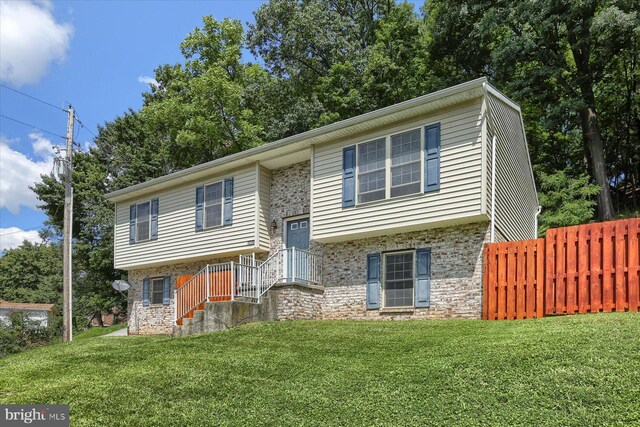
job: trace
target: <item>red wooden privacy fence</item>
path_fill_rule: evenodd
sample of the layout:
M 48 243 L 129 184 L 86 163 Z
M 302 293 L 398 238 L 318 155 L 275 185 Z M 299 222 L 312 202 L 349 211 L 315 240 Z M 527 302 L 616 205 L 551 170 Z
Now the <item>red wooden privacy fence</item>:
M 640 304 L 640 293 L 639 218 L 560 228 L 547 230 L 545 238 L 522 241 L 488 244 L 484 250 L 484 281 L 483 318 L 488 320 L 538 318 L 554 314 L 569 314 L 593 312 L 627 311 L 638 311 Z

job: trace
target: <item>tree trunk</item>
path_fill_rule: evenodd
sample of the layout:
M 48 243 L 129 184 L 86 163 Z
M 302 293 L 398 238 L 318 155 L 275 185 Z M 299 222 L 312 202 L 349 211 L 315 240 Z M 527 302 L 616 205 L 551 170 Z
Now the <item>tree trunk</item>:
M 103 319 L 101 311 L 96 311 L 94 314 L 93 319 L 96 319 L 100 327 L 104 327 Z
M 567 35 L 576 68 L 576 75 L 582 103 L 580 111 L 583 139 L 589 151 L 591 163 L 592 175 L 596 182 L 601 188 L 598 198 L 598 213 L 600 221 L 614 218 L 614 210 L 610 190 L 601 134 L 597 120 L 595 96 L 593 90 L 594 84 L 596 83 L 593 71 L 590 64 L 591 56 L 590 33 L 591 23 L 596 12 L 597 2 L 587 2 L 575 10 L 579 23 L 568 23 L 569 30 Z
M 597 122 L 597 118 L 595 110 L 595 102 L 589 102 L 580 110 L 583 137 L 588 147 L 591 159 L 592 173 L 596 182 L 601 188 L 598 198 L 598 214 L 601 221 L 613 219 L 614 212 L 607 173 L 601 134 Z M 592 97 L 594 95 L 589 88 Z

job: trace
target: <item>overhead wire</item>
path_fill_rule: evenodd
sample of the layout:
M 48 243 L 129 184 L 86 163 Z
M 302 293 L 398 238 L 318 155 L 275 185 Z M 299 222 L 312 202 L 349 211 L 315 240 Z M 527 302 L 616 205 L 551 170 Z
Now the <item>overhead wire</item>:
M 64 109 L 49 102 L 43 100 L 34 96 L 28 94 L 0 83 L 0 86 L 7 89 L 19 94 L 37 101 L 49 106 L 57 109 L 64 112 L 68 111 Z
M 63 139 L 66 139 L 66 137 L 56 133 L 40 128 L 36 126 L 19 120 L 2 114 L 0 114 L 0 117 L 19 123 L 25 126 L 30 127 L 39 131 L 59 137 Z
M 46 225 L 42 225 L 40 226 L 24 229 L 22 229 L 15 231 L 2 234 L 0 234 L 0 237 L 4 237 L 5 236 L 19 233 L 23 232 L 28 231 L 38 230 L 46 227 Z

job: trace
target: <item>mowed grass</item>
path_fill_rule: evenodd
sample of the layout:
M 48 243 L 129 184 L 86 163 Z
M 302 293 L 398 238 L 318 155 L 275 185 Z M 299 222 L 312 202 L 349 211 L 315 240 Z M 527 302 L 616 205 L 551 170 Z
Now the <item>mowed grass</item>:
M 70 344 L 57 344 L 0 359 L 0 403 L 71 403 L 71 425 L 164 426 L 253 425 L 398 425 L 489 426 L 588 425 L 640 425 L 640 315 L 635 313 L 567 316 L 524 321 L 304 321 L 252 324 L 225 332 L 186 338 L 150 337 L 83 337 Z

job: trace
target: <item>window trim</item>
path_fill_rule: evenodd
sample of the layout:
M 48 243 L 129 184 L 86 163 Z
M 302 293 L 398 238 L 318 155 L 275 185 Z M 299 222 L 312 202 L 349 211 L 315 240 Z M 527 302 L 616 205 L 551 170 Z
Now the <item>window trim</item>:
M 384 133 L 374 135 L 364 140 L 354 143 L 355 149 L 355 169 L 354 173 L 355 177 L 355 207 L 379 203 L 385 201 L 405 198 L 428 193 L 424 191 L 425 179 L 425 175 L 424 171 L 425 165 L 425 149 L 426 139 L 424 130 L 428 127 L 440 124 L 442 122 L 437 121 L 412 125 L 406 128 L 393 129 Z M 391 196 L 391 137 L 414 131 L 419 131 L 420 139 L 420 185 L 418 192 L 392 197 Z M 385 139 L 385 197 L 382 199 L 364 202 L 359 202 L 359 146 L 381 139 Z
M 164 277 L 160 276 L 161 277 L 153 277 L 149 278 L 149 306 L 159 306 L 166 305 L 163 303 L 164 299 Z M 158 293 L 154 291 L 154 284 L 159 281 L 161 285 L 160 288 L 160 302 L 154 302 L 154 295 Z
M 202 205 L 203 209 L 202 214 L 202 229 L 204 230 L 218 228 L 224 226 L 224 204 L 225 200 L 224 191 L 224 179 L 212 182 L 203 185 L 203 200 Z M 206 225 L 207 211 L 207 206 L 206 191 L 207 187 L 216 184 L 221 184 L 220 210 L 220 223 L 215 225 L 208 226 Z
M 416 283 L 416 249 L 406 249 L 404 250 L 390 251 L 381 253 L 381 260 L 382 264 L 380 282 L 381 291 L 380 306 L 380 310 L 389 309 L 415 309 L 416 299 L 415 295 Z M 412 293 L 411 291 L 412 298 L 412 304 L 403 306 L 386 306 L 386 279 L 387 265 L 386 261 L 388 255 L 398 255 L 405 254 L 408 253 L 412 254 Z
M 135 204 L 136 208 L 135 231 L 135 241 L 136 243 L 149 241 L 153 239 L 151 239 L 151 199 L 141 202 Z M 149 212 L 147 217 L 148 227 L 148 239 L 139 239 L 138 227 L 140 215 L 139 217 L 138 212 L 138 206 L 142 205 L 145 204 L 149 204 Z

